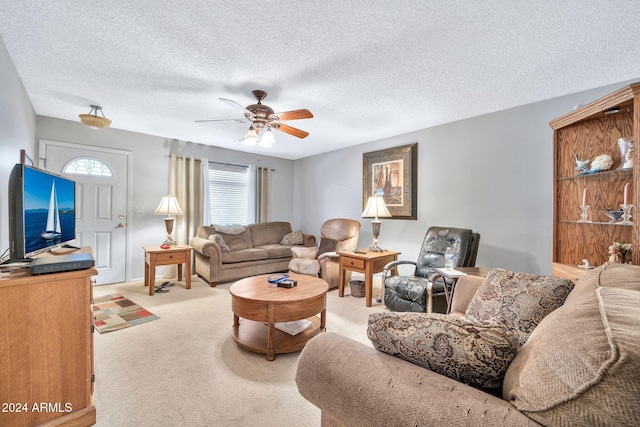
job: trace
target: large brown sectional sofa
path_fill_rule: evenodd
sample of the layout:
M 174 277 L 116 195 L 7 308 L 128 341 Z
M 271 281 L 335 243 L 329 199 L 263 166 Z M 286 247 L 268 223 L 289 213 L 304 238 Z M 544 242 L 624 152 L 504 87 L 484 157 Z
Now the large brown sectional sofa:
M 418 339 L 401 336 L 398 341 L 406 346 L 395 356 L 329 331 L 312 339 L 303 350 L 298 361 L 296 380 L 300 394 L 322 410 L 321 420 L 324 426 L 583 426 L 640 426 L 640 267 L 620 264 L 606 264 L 587 273 L 570 292 L 560 288 L 564 302 L 540 320 L 522 345 L 516 335 L 514 353 L 505 364 L 504 379 L 500 378 L 501 388 L 490 390 L 473 387 L 455 379 L 454 364 L 447 365 L 456 355 L 440 353 L 445 376 L 408 361 L 431 343 L 431 357 L 439 358 L 438 353 L 448 349 L 436 334 Z M 477 297 L 487 289 L 483 279 L 465 275 L 459 282 L 452 303 L 452 316 L 448 316 L 448 327 L 453 331 L 473 306 L 483 302 Z M 403 322 L 411 316 L 431 317 L 433 321 L 443 321 L 445 315 L 412 313 L 375 313 L 370 316 L 368 336 L 383 339 L 393 331 L 372 328 L 381 318 L 395 316 L 402 320 L 395 325 L 408 335 L 416 334 L 416 328 Z M 470 347 L 466 348 L 485 362 L 499 355 L 491 352 L 497 347 Z M 517 314 L 521 300 L 507 300 L 507 308 Z M 531 287 L 531 295 L 539 291 Z
M 217 226 L 198 226 L 196 236 L 191 239 L 190 244 L 194 248 L 195 260 L 195 273 L 205 280 L 213 287 L 218 283 L 261 274 L 273 273 L 288 270 L 288 265 L 292 257 L 291 248 L 296 245 L 281 245 L 284 237 L 292 233 L 292 228 L 289 222 L 278 221 L 254 224 L 245 227 L 225 228 Z M 316 242 L 315 236 L 300 232 L 302 240 L 300 246 L 313 246 Z M 215 241 L 214 235 L 219 235 L 228 248 L 226 253 L 223 245 Z

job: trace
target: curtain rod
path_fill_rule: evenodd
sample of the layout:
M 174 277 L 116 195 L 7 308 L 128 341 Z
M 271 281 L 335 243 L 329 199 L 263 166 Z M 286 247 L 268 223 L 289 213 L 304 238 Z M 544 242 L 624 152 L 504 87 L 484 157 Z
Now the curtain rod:
M 249 166 L 248 165 L 244 165 L 229 163 L 225 162 L 209 161 L 209 163 L 217 164 L 227 166 L 233 166 L 238 167 L 249 168 Z M 276 169 L 271 168 L 270 170 L 272 171 L 276 171 Z
M 208 163 L 223 165 L 228 166 L 242 167 L 246 168 L 250 167 L 248 165 L 244 165 L 229 163 L 225 162 L 209 161 Z
M 212 164 L 216 164 L 228 166 L 233 166 L 238 167 L 249 168 L 249 166 L 247 165 L 235 164 L 226 162 L 208 161 L 208 163 Z M 181 157 L 184 158 L 189 156 L 175 156 L 179 158 Z M 276 169 L 271 168 L 271 171 L 276 171 Z M 170 155 L 165 155 L 165 157 L 170 157 Z M 199 160 L 201 159 L 197 159 L 195 160 Z

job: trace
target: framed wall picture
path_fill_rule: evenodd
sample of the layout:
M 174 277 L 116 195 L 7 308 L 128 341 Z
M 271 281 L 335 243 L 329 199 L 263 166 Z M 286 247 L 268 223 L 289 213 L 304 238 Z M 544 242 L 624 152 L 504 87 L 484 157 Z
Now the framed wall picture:
M 379 190 L 383 192 L 386 205 L 393 218 L 398 219 L 417 219 L 417 205 L 416 201 L 417 187 L 417 142 L 406 145 L 367 153 L 363 153 L 363 211 L 369 197 L 375 195 Z

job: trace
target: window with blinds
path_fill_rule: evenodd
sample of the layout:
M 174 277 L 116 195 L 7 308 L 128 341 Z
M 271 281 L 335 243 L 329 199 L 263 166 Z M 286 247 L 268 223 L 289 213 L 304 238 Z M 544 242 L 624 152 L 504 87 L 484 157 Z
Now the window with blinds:
M 228 165 L 218 165 L 209 163 L 209 186 L 211 222 L 215 224 L 225 225 L 230 224 L 239 224 L 246 225 L 248 222 L 247 218 L 248 206 L 248 169 L 244 167 L 239 167 Z

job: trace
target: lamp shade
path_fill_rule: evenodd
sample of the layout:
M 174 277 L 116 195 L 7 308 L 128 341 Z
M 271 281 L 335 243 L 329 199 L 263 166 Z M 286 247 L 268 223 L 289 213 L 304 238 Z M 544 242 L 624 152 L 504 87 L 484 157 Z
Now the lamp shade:
M 258 144 L 259 145 L 265 148 L 270 148 L 275 142 L 275 140 L 272 132 L 270 128 L 267 128 L 264 132 Z
M 243 144 L 246 145 L 253 146 L 251 145 L 256 145 L 258 142 L 258 137 L 257 132 L 253 126 L 254 125 L 252 125 L 243 139 Z
M 375 196 L 369 197 L 366 207 L 362 214 L 362 218 L 371 218 L 388 217 L 392 216 L 388 210 L 384 201 L 383 196 Z
M 168 215 L 166 216 L 175 215 L 182 215 L 183 213 L 182 209 L 181 209 L 175 196 L 167 195 L 169 196 L 163 196 L 160 203 L 154 212 L 154 214 L 159 215 Z

